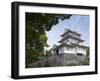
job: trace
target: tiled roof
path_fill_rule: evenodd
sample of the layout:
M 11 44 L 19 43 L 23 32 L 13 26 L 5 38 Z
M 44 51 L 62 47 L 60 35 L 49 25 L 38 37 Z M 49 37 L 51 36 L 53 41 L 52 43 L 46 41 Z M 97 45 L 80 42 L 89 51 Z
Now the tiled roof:
M 59 41 L 58 40 L 59 43 L 69 38 L 71 38 L 82 42 L 85 41 L 80 38 L 75 37 L 70 35 L 67 35 L 67 36 Z
M 79 36 L 80 36 L 82 35 L 74 31 L 69 30 L 71 29 L 66 29 L 66 31 L 60 36 L 63 36 L 68 33 L 70 32 Z

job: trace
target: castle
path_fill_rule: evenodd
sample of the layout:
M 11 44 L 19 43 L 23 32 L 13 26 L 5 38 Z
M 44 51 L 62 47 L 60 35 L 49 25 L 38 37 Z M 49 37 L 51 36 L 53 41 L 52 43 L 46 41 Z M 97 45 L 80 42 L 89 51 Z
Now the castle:
M 88 47 L 83 45 L 84 40 L 81 39 L 81 34 L 78 33 L 74 31 L 72 31 L 69 29 L 65 29 L 64 33 L 60 36 L 63 38 L 59 41 L 60 45 L 56 46 L 53 50 L 54 54 L 59 54 L 57 55 L 64 54 L 72 54 L 81 56 L 85 56 L 86 55 L 86 51 Z

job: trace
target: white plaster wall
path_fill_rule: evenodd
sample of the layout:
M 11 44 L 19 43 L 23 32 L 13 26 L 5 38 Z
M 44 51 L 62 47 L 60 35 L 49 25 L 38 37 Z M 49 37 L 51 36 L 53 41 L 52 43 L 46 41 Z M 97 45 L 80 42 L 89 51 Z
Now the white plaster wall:
M 58 54 L 60 54 L 64 53 L 64 47 L 61 47 L 58 52 L 60 53 Z
M 81 49 L 77 48 L 77 53 L 81 53 L 85 55 L 86 55 L 86 50 L 81 48 L 79 48 Z
M 64 40 L 63 43 L 70 44 L 69 40 Z
M 83 45 L 83 42 L 79 42 L 79 45 Z
M 74 54 L 78 53 L 82 53 L 82 54 L 86 55 L 86 50 L 81 48 L 77 48 L 69 49 L 65 47 L 63 47 L 59 49 L 59 54 L 66 53 Z
M 72 51 L 64 50 L 64 54 L 65 53 L 75 54 L 75 51 Z
M 75 54 L 75 50 L 74 49 L 70 50 L 72 49 L 69 50 L 65 47 L 63 47 L 59 49 L 59 54 L 66 53 L 74 54 L 73 53 Z
M 76 44 L 78 43 L 78 41 L 73 39 L 69 38 L 69 41 Z

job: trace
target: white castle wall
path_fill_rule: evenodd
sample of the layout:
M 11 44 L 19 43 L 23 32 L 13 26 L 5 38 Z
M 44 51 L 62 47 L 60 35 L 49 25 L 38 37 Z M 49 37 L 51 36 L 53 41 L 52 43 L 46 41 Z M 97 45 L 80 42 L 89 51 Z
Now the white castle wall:
M 61 47 L 59 50 L 59 54 L 67 53 L 72 54 L 83 53 L 81 54 L 86 55 L 86 49 L 80 48 L 73 48 Z

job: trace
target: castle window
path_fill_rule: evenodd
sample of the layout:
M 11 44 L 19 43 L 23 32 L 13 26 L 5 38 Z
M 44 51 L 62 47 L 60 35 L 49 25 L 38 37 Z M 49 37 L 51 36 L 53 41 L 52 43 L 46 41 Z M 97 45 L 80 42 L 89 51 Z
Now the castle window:
M 83 56 L 83 54 L 81 53 L 77 53 L 78 56 Z

